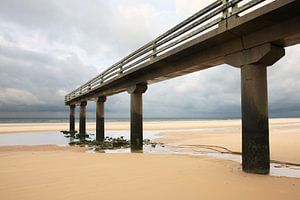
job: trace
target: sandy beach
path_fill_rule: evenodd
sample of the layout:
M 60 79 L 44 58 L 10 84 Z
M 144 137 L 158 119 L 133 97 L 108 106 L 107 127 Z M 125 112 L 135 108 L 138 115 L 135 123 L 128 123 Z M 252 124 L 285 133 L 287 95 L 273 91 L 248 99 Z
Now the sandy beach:
M 241 120 L 205 120 L 187 121 L 181 120 L 179 121 L 162 121 L 164 122 L 156 121 L 145 121 L 143 127 L 144 125 L 144 130 L 187 130 L 192 129 L 215 128 L 238 128 L 240 131 L 241 124 Z M 31 132 L 54 131 L 69 130 L 69 123 L 0 123 L 0 133 L 8 133 Z M 284 126 L 284 128 L 289 125 L 296 126 L 295 125 L 300 125 L 300 118 L 288 118 L 284 119 L 270 119 L 270 126 Z M 129 122 L 123 121 L 118 122 L 105 122 L 105 130 L 129 130 L 130 126 Z M 95 122 L 87 122 L 86 125 L 87 131 L 95 131 Z M 78 123 L 76 123 L 76 130 L 78 130 Z M 287 128 L 290 129 L 290 127 Z
M 163 123 L 158 121 L 156 122 L 144 122 L 144 130 L 179 130 L 177 129 L 184 130 L 188 129 L 211 128 L 223 128 L 235 126 L 240 126 L 241 122 L 238 120 L 220 120 L 216 121 L 213 120 L 209 121 L 193 121 L 164 121 Z M 2 123 L 0 126 L 0 134 L 3 133 L 35 132 L 48 131 L 55 131 L 68 130 L 70 124 L 66 123 Z M 129 122 L 122 121 L 120 122 L 105 122 L 105 130 L 111 130 L 115 131 L 120 130 L 130 130 L 130 126 Z M 95 122 L 87 122 L 86 125 L 87 131 L 95 131 L 95 126 L 96 126 Z M 80 129 L 77 122 L 76 124 L 76 130 Z M 294 120 L 287 119 L 291 124 Z
M 293 178 L 257 175 L 242 173 L 240 163 L 202 156 L 175 155 L 139 154 L 86 154 L 82 149 L 74 147 L 59 147 L 51 145 L 45 146 L 23 146 L 0 147 L 0 199 L 86 199 L 194 199 L 300 199 L 300 178 Z M 157 141 L 176 147 L 187 146 L 193 150 L 201 149 L 198 145 L 213 145 L 225 147 L 233 151 L 241 151 L 241 133 L 240 120 L 224 120 L 222 121 L 189 121 L 145 122 L 144 130 L 165 130 Z M 300 119 L 272 119 L 270 123 L 270 134 L 271 158 L 278 161 L 300 163 Z M 67 129 L 67 124 L 0 124 L 0 133 L 55 131 Z M 106 124 L 106 130 L 128 130 L 129 126 L 128 122 L 110 122 Z M 93 123 L 88 123 L 89 130 L 93 130 Z

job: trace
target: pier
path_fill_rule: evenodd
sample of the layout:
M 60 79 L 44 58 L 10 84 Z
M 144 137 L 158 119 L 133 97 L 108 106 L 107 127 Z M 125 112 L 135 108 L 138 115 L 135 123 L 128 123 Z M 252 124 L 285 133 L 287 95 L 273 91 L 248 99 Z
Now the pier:
M 143 46 L 70 93 L 65 98 L 65 104 L 70 107 L 70 132 L 75 132 L 75 108 L 79 106 L 79 134 L 86 135 L 86 108 L 88 101 L 96 101 L 96 140 L 101 141 L 105 138 L 104 127 L 104 105 L 108 97 L 126 91 L 130 97 L 130 133 L 132 150 L 142 150 L 143 146 L 143 95 L 147 90 L 148 85 L 223 64 L 227 64 L 240 69 L 241 73 L 241 84 L 242 136 L 242 166 L 244 171 L 252 173 L 268 174 L 270 169 L 269 131 L 268 112 L 267 67 L 271 66 L 285 55 L 285 48 L 300 43 L 300 0 L 278 0 L 270 2 L 263 0 L 217 0 L 157 38 Z

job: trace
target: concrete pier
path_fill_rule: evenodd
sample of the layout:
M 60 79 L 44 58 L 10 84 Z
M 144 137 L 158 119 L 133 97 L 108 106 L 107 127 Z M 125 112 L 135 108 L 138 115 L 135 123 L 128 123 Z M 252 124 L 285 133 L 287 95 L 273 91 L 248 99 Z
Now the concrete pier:
M 85 135 L 86 133 L 86 107 L 87 103 L 88 102 L 84 101 L 80 103 L 80 112 L 79 133 L 81 135 Z
M 261 174 L 268 174 L 270 167 L 269 133 L 268 110 L 267 74 L 267 66 L 273 65 L 277 61 L 284 56 L 285 52 L 283 48 L 269 44 L 264 45 L 242 51 L 226 56 L 225 59 L 226 63 L 236 67 L 241 67 L 241 93 L 242 115 L 242 167 L 245 172 Z
M 96 140 L 99 141 L 103 141 L 105 136 L 104 124 L 104 104 L 106 100 L 106 97 L 104 96 L 100 96 L 102 97 L 98 97 L 96 104 Z
M 298 0 L 284 0 L 269 2 L 262 6 L 262 1 L 249 1 L 243 0 L 238 2 L 223 0 L 216 1 L 161 35 L 119 61 L 92 79 L 65 96 L 65 105 L 77 105 L 81 103 L 80 110 L 80 132 L 85 134 L 85 101 L 94 100 L 101 96 L 110 96 L 127 91 L 131 96 L 131 144 L 132 150 L 141 150 L 143 146 L 143 118 L 142 95 L 147 89 L 147 84 L 152 84 L 220 65 L 227 64 L 237 67 L 241 70 L 242 106 L 242 130 L 243 170 L 247 172 L 263 174 L 269 173 L 269 165 L 270 161 L 267 86 L 267 67 L 272 65 L 285 55 L 284 48 L 300 43 L 300 4 Z M 97 137 L 100 141 L 104 136 L 103 102 L 97 102 Z
M 142 95 L 147 89 L 147 84 L 141 84 L 128 88 L 128 92 L 130 95 L 130 108 L 131 112 L 130 119 L 130 135 L 131 149 L 132 151 L 136 151 L 143 150 L 143 102 Z
M 241 87 L 242 116 L 242 156 L 243 170 L 250 173 L 267 174 L 269 173 L 270 166 L 269 139 L 268 106 L 267 81 L 267 70 L 265 65 L 259 64 L 249 64 L 241 67 Z
M 75 133 L 75 110 L 76 106 L 74 105 L 70 105 L 70 110 L 69 125 L 69 129 L 70 133 Z

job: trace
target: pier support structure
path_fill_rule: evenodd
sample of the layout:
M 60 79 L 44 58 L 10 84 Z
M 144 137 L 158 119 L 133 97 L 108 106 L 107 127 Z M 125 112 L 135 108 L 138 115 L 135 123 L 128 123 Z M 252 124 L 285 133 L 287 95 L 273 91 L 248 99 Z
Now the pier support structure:
M 147 84 L 138 84 L 131 87 L 127 90 L 130 95 L 130 108 L 131 112 L 130 119 L 130 132 L 131 150 L 134 151 L 138 151 L 143 149 L 143 105 L 142 94 L 146 92 L 147 88 Z
M 98 97 L 96 104 L 96 140 L 99 141 L 103 141 L 104 139 L 104 131 L 105 133 L 104 126 L 104 104 L 106 100 L 106 97 L 104 96 L 100 96 L 102 97 Z
M 74 105 L 70 105 L 70 109 L 69 124 L 69 131 L 71 134 L 75 133 L 75 110 L 76 106 Z
M 241 68 L 241 93 L 242 115 L 242 167 L 245 172 L 260 174 L 268 174 L 270 167 L 269 136 L 268 107 L 267 76 L 267 66 L 271 66 L 282 57 L 286 54 L 283 48 L 270 44 L 266 44 L 257 47 L 232 54 L 225 57 L 225 62 L 233 66 Z
M 86 107 L 87 103 L 88 102 L 84 101 L 80 103 L 80 113 L 79 128 L 79 134 L 81 135 L 85 135 L 86 133 Z

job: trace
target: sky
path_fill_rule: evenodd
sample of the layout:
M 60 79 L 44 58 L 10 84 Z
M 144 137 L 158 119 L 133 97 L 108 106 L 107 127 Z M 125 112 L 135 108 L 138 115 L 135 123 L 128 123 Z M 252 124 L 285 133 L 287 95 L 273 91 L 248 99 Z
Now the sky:
M 19 117 L 67 117 L 69 108 L 64 105 L 64 96 L 68 93 L 89 80 L 136 49 L 163 33 L 210 3 L 213 0 L 108 0 L 52 0 L 0 0 L 0 117 L 4 118 Z M 223 65 L 155 84 L 150 86 L 144 96 L 144 116 L 150 118 L 233 118 L 240 117 L 240 70 L 227 65 Z M 268 69 L 269 111 L 271 117 L 291 117 L 300 116 L 300 59 L 299 55 L 300 45 L 286 48 L 286 56 Z M 123 118 L 129 117 L 129 96 L 126 92 L 109 97 L 105 105 L 105 115 L 110 118 Z M 88 102 L 88 115 L 92 117 L 95 113 L 95 102 Z

